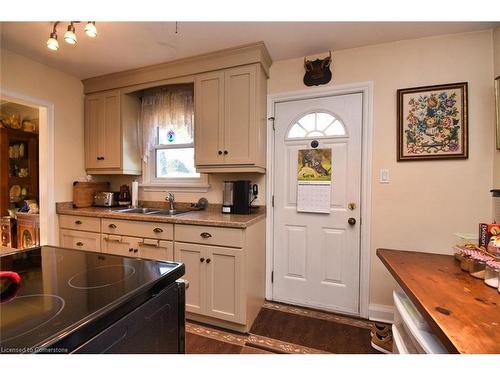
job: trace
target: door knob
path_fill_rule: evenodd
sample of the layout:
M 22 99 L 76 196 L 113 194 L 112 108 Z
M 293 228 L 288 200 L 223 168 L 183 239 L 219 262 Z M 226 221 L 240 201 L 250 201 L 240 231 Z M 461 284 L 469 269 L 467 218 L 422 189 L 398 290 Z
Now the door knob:
M 352 226 L 354 226 L 356 223 L 356 219 L 351 217 L 351 218 L 348 219 L 348 224 Z

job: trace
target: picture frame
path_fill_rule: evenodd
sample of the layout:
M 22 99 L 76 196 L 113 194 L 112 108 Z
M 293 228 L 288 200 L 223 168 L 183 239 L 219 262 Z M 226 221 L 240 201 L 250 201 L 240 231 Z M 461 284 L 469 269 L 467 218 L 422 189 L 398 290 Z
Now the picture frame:
M 500 76 L 497 76 L 495 80 L 495 93 L 496 113 L 496 149 L 500 151 Z
M 455 83 L 399 89 L 397 91 L 397 113 L 398 119 L 397 138 L 397 161 L 435 160 L 444 159 L 468 159 L 468 82 Z

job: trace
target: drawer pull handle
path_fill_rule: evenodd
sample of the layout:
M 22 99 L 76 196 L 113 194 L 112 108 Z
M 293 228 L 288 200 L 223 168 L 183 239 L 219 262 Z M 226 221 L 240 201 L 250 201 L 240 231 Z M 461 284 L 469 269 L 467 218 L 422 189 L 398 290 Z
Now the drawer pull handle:
M 81 242 L 77 242 L 76 245 L 81 247 L 81 246 L 85 245 Z
M 75 223 L 76 225 L 80 225 L 83 223 L 79 220 L 76 220 Z
M 97 157 L 97 160 L 104 160 L 104 157 Z
M 155 228 L 154 227 L 153 232 L 158 233 L 162 233 L 163 231 L 163 229 L 159 228 Z
M 202 257 L 201 259 L 200 257 L 200 262 L 202 262 L 202 264 L 205 260 L 206 259 Z
M 139 244 L 138 242 L 139 246 L 144 246 L 159 247 L 159 244 L 157 243 L 151 243 L 139 242 Z
M 133 252 L 136 253 L 138 252 L 138 249 L 134 249 Z
M 108 227 L 112 229 L 115 229 L 117 226 L 114 224 L 109 224 Z
M 131 252 L 135 249 L 132 248 L 129 248 L 128 251 Z
M 212 235 L 210 233 L 206 232 L 202 232 L 200 235 L 202 238 L 207 239 L 212 237 Z
M 211 259 L 209 258 L 207 258 L 206 262 L 207 264 L 211 262 Z

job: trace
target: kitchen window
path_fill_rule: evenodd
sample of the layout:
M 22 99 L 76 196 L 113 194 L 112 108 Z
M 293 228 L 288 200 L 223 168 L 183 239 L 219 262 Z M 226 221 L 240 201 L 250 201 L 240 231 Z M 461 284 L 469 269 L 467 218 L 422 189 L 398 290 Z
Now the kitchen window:
M 141 99 L 141 119 L 143 134 L 143 158 L 145 167 L 142 185 L 146 191 L 165 190 L 161 187 L 171 190 L 205 191 L 209 188 L 207 176 L 199 173 L 195 170 L 194 155 L 194 121 L 193 84 L 182 85 L 171 85 L 145 91 Z

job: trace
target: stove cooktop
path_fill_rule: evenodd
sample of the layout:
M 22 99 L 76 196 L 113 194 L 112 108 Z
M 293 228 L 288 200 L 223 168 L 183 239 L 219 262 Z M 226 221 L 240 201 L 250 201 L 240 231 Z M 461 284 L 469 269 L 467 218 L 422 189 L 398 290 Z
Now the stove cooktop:
M 67 249 L 48 246 L 36 249 L 24 251 L 0 257 L 0 271 L 16 271 L 21 277 L 21 285 L 16 296 L 12 299 L 0 304 L 0 348 L 2 352 L 31 352 L 52 347 L 59 347 L 58 343 L 79 328 L 81 337 L 83 332 L 80 328 L 94 324 L 100 316 L 114 311 L 118 314 L 126 314 L 149 298 L 155 289 L 162 288 L 171 283 L 184 274 L 184 266 L 174 262 L 161 262 Z M 109 320 L 100 324 L 109 324 Z M 90 335 L 90 330 L 83 335 Z M 75 341 L 81 341 L 84 336 Z

